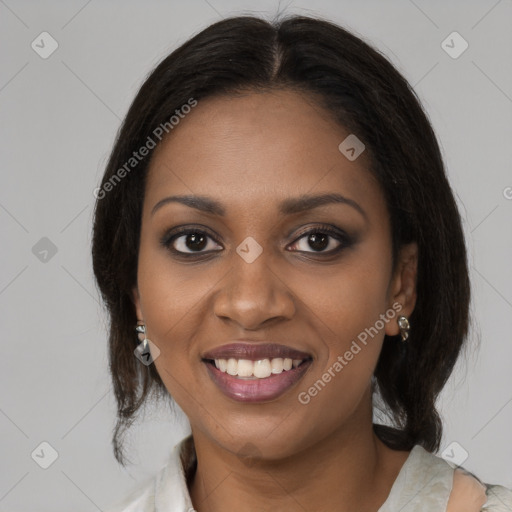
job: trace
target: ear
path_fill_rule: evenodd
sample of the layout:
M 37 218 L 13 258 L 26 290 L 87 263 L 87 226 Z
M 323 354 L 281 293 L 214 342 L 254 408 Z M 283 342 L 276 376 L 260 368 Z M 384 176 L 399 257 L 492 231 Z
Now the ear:
M 396 318 L 402 315 L 409 317 L 412 313 L 416 304 L 417 294 L 416 286 L 417 280 L 418 254 L 418 245 L 414 242 L 409 244 L 402 246 L 399 252 L 395 271 L 390 284 L 389 301 L 389 307 L 396 303 L 400 304 L 401 308 L 397 313 Z M 386 323 L 385 333 L 390 336 L 394 336 L 400 333 L 399 327 L 397 321 Z
M 139 291 L 137 286 L 136 286 L 132 288 L 132 300 L 135 306 L 136 310 L 137 319 L 140 321 L 144 321 L 144 318 L 141 307 L 140 300 L 140 296 Z

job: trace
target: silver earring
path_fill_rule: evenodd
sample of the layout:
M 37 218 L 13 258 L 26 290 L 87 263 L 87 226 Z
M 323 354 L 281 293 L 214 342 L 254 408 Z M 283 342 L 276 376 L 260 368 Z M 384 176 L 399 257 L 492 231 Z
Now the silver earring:
M 400 331 L 401 338 L 402 342 L 406 342 L 409 336 L 410 328 L 410 323 L 407 317 L 400 315 L 397 320 Z
M 156 345 L 152 341 L 147 338 L 147 331 L 146 326 L 143 321 L 138 321 L 135 329 L 137 333 L 140 344 L 135 348 L 134 352 L 136 357 L 146 366 L 151 365 L 154 361 L 160 355 L 160 351 Z
M 146 327 L 144 323 L 139 321 L 135 329 L 138 334 L 138 338 L 139 340 L 143 345 L 143 352 L 147 351 L 148 345 L 148 341 L 149 341 L 146 335 Z

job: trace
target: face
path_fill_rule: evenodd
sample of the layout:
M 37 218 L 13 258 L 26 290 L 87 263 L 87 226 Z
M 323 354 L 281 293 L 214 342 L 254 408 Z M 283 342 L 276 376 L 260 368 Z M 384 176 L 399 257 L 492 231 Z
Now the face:
M 414 305 L 414 245 L 403 249 L 396 272 L 392 268 L 390 221 L 382 191 L 369 171 L 365 152 L 351 162 L 337 147 L 350 134 L 308 97 L 288 90 L 201 100 L 154 152 L 148 173 L 143 210 L 137 286 L 133 294 L 139 320 L 146 322 L 147 336 L 161 351 L 154 364 L 168 391 L 190 419 L 192 432 L 235 454 L 250 445 L 263 457 L 278 458 L 293 454 L 336 432 L 360 430 L 362 422 L 371 422 L 370 385 L 385 334 L 396 335 L 398 314 L 410 314 Z M 170 200 L 172 196 L 195 196 L 207 201 Z

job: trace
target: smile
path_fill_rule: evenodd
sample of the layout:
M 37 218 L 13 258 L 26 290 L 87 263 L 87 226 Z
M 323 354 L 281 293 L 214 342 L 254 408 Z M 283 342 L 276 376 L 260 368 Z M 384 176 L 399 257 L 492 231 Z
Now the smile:
M 212 381 L 223 394 L 236 401 L 243 402 L 268 402 L 276 399 L 293 387 L 304 375 L 312 363 L 312 357 L 308 354 L 282 345 L 268 344 L 242 344 L 238 343 L 220 347 L 209 352 L 203 356 L 202 361 L 206 366 L 209 375 Z
M 253 361 L 246 359 L 238 359 L 231 358 L 229 359 L 215 359 L 214 363 L 217 369 L 232 376 L 237 376 L 243 379 L 259 379 L 266 378 L 274 374 L 280 374 L 284 371 L 288 371 L 299 366 L 305 360 L 286 358 L 276 358 Z

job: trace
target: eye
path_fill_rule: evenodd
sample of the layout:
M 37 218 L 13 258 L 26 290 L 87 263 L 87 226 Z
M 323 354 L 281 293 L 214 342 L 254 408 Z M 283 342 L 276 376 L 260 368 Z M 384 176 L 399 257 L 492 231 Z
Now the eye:
M 161 241 L 162 245 L 173 252 L 179 254 L 200 254 L 213 251 L 217 251 L 220 249 L 215 249 L 215 246 L 220 247 L 215 242 L 210 234 L 202 229 L 181 227 L 164 236 Z
M 219 251 L 224 249 L 220 245 L 216 243 L 214 236 L 204 229 L 183 226 L 175 229 L 165 234 L 160 241 L 161 245 L 172 252 L 177 255 L 186 257 L 194 255 L 206 254 Z M 333 227 L 327 225 L 316 227 L 303 232 L 290 247 L 294 251 L 323 254 L 333 254 L 351 245 L 352 242 L 349 236 L 343 231 Z
M 329 226 L 319 226 L 303 233 L 292 245 L 292 250 L 297 250 L 301 252 L 309 252 L 327 254 L 334 253 L 350 245 L 351 241 L 347 234 L 342 231 Z

